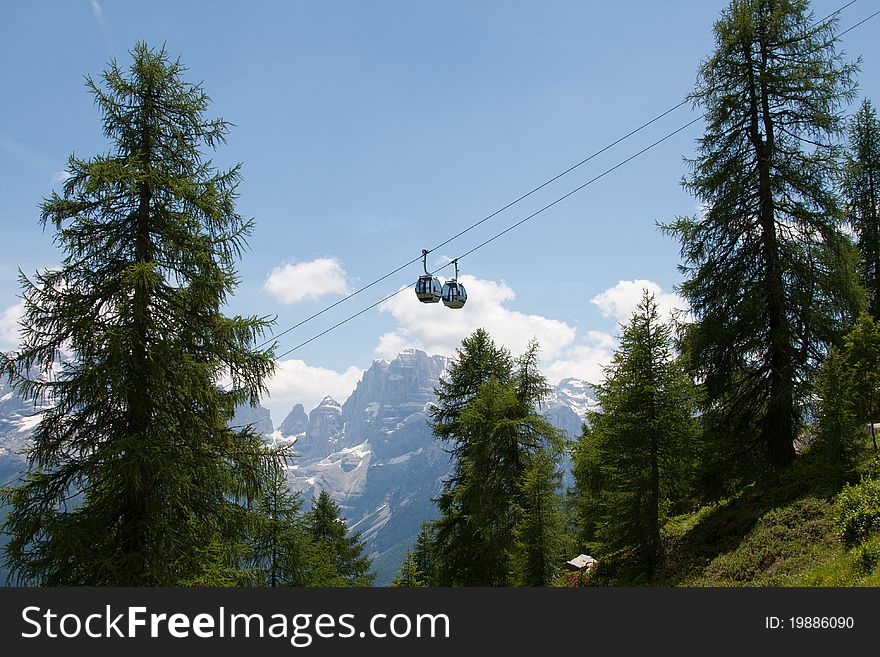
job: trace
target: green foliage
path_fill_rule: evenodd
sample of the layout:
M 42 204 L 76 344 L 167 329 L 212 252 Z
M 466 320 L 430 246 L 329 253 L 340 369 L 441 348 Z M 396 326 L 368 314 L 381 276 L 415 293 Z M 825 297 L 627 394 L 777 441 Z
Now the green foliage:
M 880 411 L 880 393 L 880 327 L 871 315 L 862 313 L 856 325 L 844 338 L 842 347 L 830 350 L 816 379 L 816 392 L 819 398 L 816 449 L 825 451 L 828 466 L 844 473 L 849 472 L 855 463 L 858 452 L 864 441 L 863 427 L 867 426 L 875 449 L 877 444 L 874 425 Z
M 589 570 L 585 569 L 580 571 L 564 571 L 559 573 L 551 582 L 551 586 L 559 588 L 569 588 L 590 586 L 592 583 L 593 573 Z
M 375 578 L 375 574 L 370 572 L 372 565 L 368 557 L 363 554 L 364 546 L 360 533 L 349 534 L 345 522 L 340 516 L 340 509 L 326 491 L 321 491 L 318 497 L 314 499 L 312 509 L 307 515 L 307 527 L 313 542 L 314 550 L 315 568 L 309 586 L 370 586 Z
M 738 522 L 732 522 L 734 511 L 741 520 L 754 509 L 757 497 L 745 494 L 742 499 L 728 503 L 722 513 L 727 547 L 721 547 L 720 553 L 708 562 L 700 565 L 689 575 L 676 583 L 692 586 L 877 586 L 880 582 L 878 559 L 880 555 L 880 532 L 867 533 L 865 540 L 857 539 L 848 550 L 839 539 L 841 534 L 838 500 L 834 504 L 808 495 L 774 507 L 760 516 L 748 530 L 744 531 Z M 703 523 L 716 512 L 710 511 L 703 518 Z M 697 526 L 689 531 L 699 531 Z
M 251 549 L 247 564 L 254 569 L 260 585 L 272 587 L 285 586 L 307 586 L 313 578 L 313 548 L 304 515 L 301 510 L 302 502 L 299 493 L 291 493 L 284 469 L 280 467 L 273 471 L 265 482 L 263 493 L 258 501 L 256 518 L 249 541 Z
M 681 289 L 695 317 L 684 343 L 698 379 L 704 382 L 707 396 L 704 414 L 713 450 L 731 461 L 752 466 L 757 460 L 777 469 L 791 463 L 814 372 L 825 351 L 857 313 L 864 299 L 855 274 L 857 253 L 841 226 L 845 217 L 834 187 L 839 174 L 840 138 L 845 125 L 840 108 L 854 97 L 856 68 L 835 51 L 836 17 L 816 23 L 806 0 L 732 0 L 715 25 L 715 51 L 700 67 L 697 86 L 691 97 L 705 112 L 707 125 L 685 186 L 706 209 L 700 216 L 680 218 L 663 229 L 679 237 L 686 280 Z M 728 467 L 712 474 L 724 475 Z
M 426 522 L 422 524 L 414 546 L 406 551 L 398 575 L 392 583 L 392 586 L 405 587 L 426 587 L 439 586 L 441 582 L 440 569 L 437 553 L 438 549 L 435 522 Z
M 779 586 L 806 586 L 817 587 L 821 586 L 840 587 L 867 586 L 873 587 L 880 586 L 880 572 L 875 561 L 875 556 L 880 549 L 880 534 L 855 549 L 846 551 L 839 543 L 827 546 L 816 554 L 809 567 L 805 567 L 799 571 L 794 571 L 786 578 L 779 580 Z
M 865 479 L 856 485 L 847 485 L 836 498 L 834 506 L 834 517 L 841 539 L 846 546 L 851 548 L 866 540 L 874 533 L 880 532 L 880 480 L 872 479 Z
M 878 449 L 873 425 L 880 414 L 880 326 L 872 316 L 863 312 L 854 328 L 844 338 L 844 354 L 854 396 L 855 409 L 858 419 L 863 423 L 868 422 L 871 426 L 871 432 L 874 448 Z
M 434 523 L 424 523 L 416 539 L 416 543 L 412 553 L 415 567 L 424 579 L 426 586 L 438 586 L 440 582 L 440 566 L 437 554 L 436 539 L 436 531 Z
M 467 402 L 475 396 L 480 386 L 493 379 L 501 383 L 508 383 L 513 375 L 513 362 L 509 352 L 505 348 L 496 346 L 486 331 L 481 328 L 463 340 L 454 357 L 445 379 L 441 378 L 436 391 L 438 402 L 431 410 L 432 430 L 439 439 L 449 441 L 454 455 L 459 446 L 456 437 L 459 433 L 458 422 L 459 414 Z
M 819 399 L 816 430 L 817 430 L 816 442 L 812 449 L 822 451 L 828 467 L 845 474 L 851 468 L 856 449 L 861 445 L 863 436 L 856 412 L 856 401 L 852 373 L 846 366 L 846 356 L 836 349 L 832 349 L 826 358 L 816 380 L 816 389 Z
M 799 455 L 794 464 L 777 475 L 763 477 L 741 488 L 728 498 L 668 520 L 662 532 L 665 550 L 663 563 L 650 581 L 654 586 L 836 586 L 877 585 L 880 581 L 880 569 L 866 570 L 860 556 L 860 543 L 848 550 L 842 543 L 834 502 L 847 481 L 857 472 L 867 477 L 878 468 L 879 459 L 863 447 L 856 455 L 857 462 L 849 474 L 829 469 L 827 451 L 815 449 L 815 443 Z M 633 581 L 625 573 L 602 579 L 602 584 L 629 585 Z M 867 541 L 873 541 L 879 534 L 874 534 Z M 870 559 L 870 547 L 865 559 Z
M 543 451 L 536 454 L 519 484 L 519 505 L 513 530 L 513 547 L 511 551 L 512 584 L 520 586 L 546 586 L 550 584 L 558 572 L 564 556 L 564 549 L 567 545 L 561 499 L 557 493 L 561 483 L 561 474 L 558 467 L 558 460 L 551 452 Z
M 606 474 L 607 470 L 603 468 L 601 438 L 590 425 L 584 425 L 581 437 L 575 444 L 572 455 L 572 472 L 576 485 L 572 491 L 574 512 L 575 535 L 580 544 L 589 549 L 595 551 L 599 525 L 603 512 L 603 491 L 608 485 Z
M 856 556 L 858 568 L 863 572 L 868 573 L 873 572 L 877 567 L 879 561 L 880 563 L 880 535 L 875 535 L 860 544 L 856 549 Z
M 496 586 L 509 584 L 511 540 L 522 492 L 521 485 L 537 454 L 547 450 L 557 454 L 562 448 L 562 435 L 537 411 L 550 389 L 537 367 L 538 344 L 532 343 L 515 364 L 506 350 L 496 347 L 486 332 L 481 329 L 464 340 L 445 379 L 439 383 L 437 408 L 432 411 L 432 427 L 437 437 L 450 443 L 453 469 L 437 502 L 442 516 L 432 525 L 435 530 L 432 553 L 438 564 L 438 580 L 441 585 Z
M 62 197 L 54 193 L 42 205 L 42 224 L 55 230 L 54 239 L 64 254 L 60 267 L 21 277 L 25 310 L 21 349 L 0 359 L 0 368 L 23 397 L 53 403 L 41 416 L 28 452 L 29 470 L 21 484 L 3 490 L 2 501 L 11 508 L 3 529 L 12 536 L 5 550 L 6 561 L 19 582 L 50 585 L 162 585 L 236 583 L 251 516 L 248 505 L 256 500 L 274 459 L 254 432 L 226 427 L 237 404 L 256 401 L 273 366 L 272 351 L 253 347 L 268 324 L 261 318 L 224 317 L 220 310 L 238 282 L 234 266 L 253 224 L 234 211 L 239 168 L 217 172 L 202 152 L 223 143 L 228 124 L 204 117 L 210 101 L 201 87 L 183 81 L 184 66 L 139 43 L 128 72 L 112 62 L 99 81 L 86 80 L 102 116 L 103 132 L 110 142 L 109 153 L 88 159 L 69 158 Z M 224 377 L 231 381 L 224 391 L 216 383 Z
M 657 305 L 652 296 L 646 292 L 631 320 L 623 329 L 619 348 L 606 372 L 606 381 L 595 389 L 600 410 L 589 413 L 589 423 L 575 453 L 575 472 L 585 539 L 595 541 L 603 547 L 603 558 L 611 553 L 630 553 L 647 573 L 653 572 L 661 555 L 661 522 L 666 509 L 678 512 L 688 504 L 693 467 L 692 460 L 699 426 L 695 417 L 697 390 L 671 352 L 671 328 L 659 320 Z
M 880 479 L 880 454 L 874 451 L 869 458 L 862 459 L 860 463 L 857 464 L 856 470 L 862 479 Z
M 842 185 L 847 207 L 848 218 L 857 235 L 860 255 L 860 271 L 864 285 L 870 294 L 870 313 L 876 319 L 880 319 L 880 121 L 870 100 L 866 98 L 850 125 L 850 148 L 847 154 Z
M 475 541 L 473 534 L 478 524 L 477 516 L 481 508 L 470 518 L 467 509 L 471 497 L 470 493 L 479 487 L 481 481 L 473 479 L 474 462 L 479 458 L 484 458 L 485 451 L 479 443 L 474 445 L 465 431 L 461 418 L 462 410 L 476 395 L 481 386 L 493 380 L 496 385 L 509 383 L 513 376 L 513 363 L 509 352 L 502 347 L 497 347 L 484 329 L 479 329 L 462 341 L 445 378 L 441 378 L 437 390 L 437 405 L 431 409 L 431 428 L 437 438 L 448 443 L 451 456 L 452 470 L 437 501 L 442 517 L 434 524 L 433 551 L 437 558 L 438 582 L 443 585 L 484 583 L 483 575 L 477 565 L 481 559 L 481 544 Z
M 425 587 L 429 586 L 426 576 L 419 568 L 417 559 L 411 550 L 407 550 L 401 565 L 400 571 L 398 575 L 392 582 L 391 587 L 406 587 L 410 588 Z

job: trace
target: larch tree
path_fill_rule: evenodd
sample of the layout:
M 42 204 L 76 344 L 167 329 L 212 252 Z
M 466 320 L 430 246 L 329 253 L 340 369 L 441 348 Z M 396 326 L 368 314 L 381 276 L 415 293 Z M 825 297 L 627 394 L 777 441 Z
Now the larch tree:
M 513 361 L 508 349 L 496 346 L 485 329 L 480 328 L 462 341 L 445 376 L 441 378 L 436 391 L 438 402 L 431 410 L 432 430 L 439 439 L 452 441 L 454 450 L 454 437 L 458 430 L 457 420 L 461 410 L 476 394 L 480 386 L 492 379 L 505 383 L 509 382 L 513 375 Z
M 321 491 L 313 501 L 312 509 L 307 515 L 307 527 L 312 539 L 316 573 L 320 570 L 319 564 L 322 558 L 329 562 L 331 577 L 317 578 L 311 582 L 310 586 L 371 586 L 375 578 L 375 573 L 371 572 L 372 564 L 368 556 L 364 554 L 365 545 L 359 533 L 350 533 L 337 505 L 326 491 Z
M 450 474 L 443 482 L 443 489 L 436 501 L 441 515 L 432 525 L 432 552 L 436 560 L 437 583 L 444 586 L 462 582 L 464 575 L 462 569 L 479 559 L 478 546 L 471 541 L 468 520 L 462 510 L 460 494 L 469 480 L 469 466 L 478 456 L 465 435 L 461 414 L 466 405 L 476 396 L 481 386 L 493 381 L 504 384 L 509 383 L 513 375 L 513 360 L 508 350 L 495 344 L 487 332 L 481 327 L 462 341 L 446 373 L 440 380 L 436 390 L 437 404 L 431 408 L 431 427 L 434 435 L 448 445 L 452 466 Z
M 581 436 L 576 440 L 572 450 L 572 473 L 575 484 L 569 492 L 572 532 L 582 549 L 589 551 L 595 551 L 597 540 L 599 523 L 602 510 L 602 492 L 607 485 L 605 481 L 599 437 L 595 435 L 589 424 L 583 424 Z
M 304 586 L 308 584 L 313 570 L 313 550 L 300 495 L 291 491 L 284 468 L 278 467 L 269 473 L 256 507 L 257 514 L 254 520 L 249 542 L 251 549 L 247 564 L 254 570 L 258 584 L 269 587 L 294 586 Z
M 513 362 L 505 349 L 497 348 L 485 332 L 480 330 L 464 340 L 450 371 L 448 380 L 459 384 L 454 390 L 442 379 L 434 417 L 448 420 L 434 423 L 435 434 L 452 444 L 453 466 L 438 501 L 440 516 L 433 526 L 436 532 L 434 552 L 438 561 L 441 584 L 471 586 L 504 586 L 510 583 L 511 569 L 508 563 L 513 546 L 512 537 L 522 492 L 521 485 L 537 454 L 547 450 L 557 455 L 561 451 L 562 435 L 538 411 L 548 392 L 547 384 L 537 367 L 537 343 L 530 344 L 525 354 Z
M 422 577 L 425 586 L 436 586 L 440 584 L 439 567 L 436 551 L 436 530 L 433 522 L 425 522 L 416 538 L 415 544 L 411 551 L 414 566 Z
M 596 500 L 589 506 L 595 514 L 595 537 L 608 553 L 621 551 L 633 555 L 640 568 L 650 574 L 658 565 L 661 554 L 661 529 L 664 507 L 680 505 L 686 497 L 686 484 L 690 476 L 692 455 L 699 428 L 696 417 L 697 389 L 672 351 L 671 326 L 660 320 L 654 297 L 646 292 L 629 323 L 623 327 L 619 346 L 606 370 L 606 380 L 595 388 L 599 410 L 588 413 L 589 429 L 584 434 L 575 472 L 580 493 Z
M 863 283 L 870 295 L 870 312 L 875 319 L 880 319 L 880 121 L 870 100 L 865 99 L 850 125 L 850 145 L 843 177 L 843 186 L 848 218 L 857 235 L 860 255 L 860 271 Z
M 841 154 L 839 138 L 845 125 L 840 109 L 854 97 L 856 65 L 847 63 L 835 47 L 836 17 L 816 23 L 806 0 L 732 0 L 714 27 L 715 51 L 701 66 L 693 102 L 705 112 L 706 127 L 685 185 L 705 208 L 699 217 L 681 218 L 664 228 L 679 237 L 686 281 L 680 288 L 696 318 L 686 338 L 691 360 L 707 391 L 706 413 L 728 450 L 778 468 L 791 462 L 812 375 L 828 347 L 858 311 L 861 298 L 855 272 L 855 250 L 842 229 L 844 213 L 835 189 Z
M 511 584 L 522 586 L 548 586 L 559 571 L 562 563 L 567 542 L 562 500 L 558 493 L 562 479 L 557 456 L 547 449 L 535 454 L 530 465 L 521 478 L 518 504 L 512 534 L 513 544 L 511 550 Z
M 827 476 L 842 478 L 848 474 L 854 462 L 854 457 L 864 438 L 858 417 L 852 373 L 848 368 L 845 357 L 839 348 L 834 347 L 829 352 L 816 376 L 815 388 L 818 399 L 816 413 L 816 439 L 810 448 L 812 453 L 821 453 L 824 465 L 823 474 Z
M 845 337 L 843 351 L 851 379 L 856 402 L 857 418 L 868 425 L 874 449 L 877 449 L 876 423 L 880 414 L 880 323 L 867 313 L 863 313 L 854 327 Z
M 169 586 L 183 584 L 236 584 L 249 505 L 260 493 L 262 477 L 272 460 L 253 431 L 231 429 L 226 425 L 238 403 L 255 403 L 273 366 L 272 351 L 254 346 L 267 325 L 266 319 L 223 316 L 222 307 L 238 282 L 234 268 L 254 224 L 235 212 L 239 167 L 216 171 L 203 152 L 222 144 L 229 124 L 205 116 L 210 101 L 201 85 L 185 82 L 181 63 L 141 43 L 135 46 L 128 71 L 113 61 L 98 81 L 86 79 L 100 113 L 110 151 L 87 160 L 70 156 L 62 195 L 54 194 L 42 203 L 42 224 L 55 230 L 55 242 L 64 253 L 60 267 L 38 272 L 33 280 L 21 274 L 25 307 L 21 348 L 2 359 L 2 371 L 23 396 L 49 403 L 34 431 L 27 475 L 2 495 L 11 510 L 3 529 L 12 536 L 4 555 L 18 582 L 48 585 Z
M 873 448 L 877 450 L 877 433 L 875 425 L 880 417 L 880 324 L 869 313 L 863 312 L 850 332 L 844 336 L 843 344 L 831 350 L 824 363 L 816 386 L 819 399 L 818 414 L 819 437 L 824 439 L 827 447 L 833 447 L 832 457 L 846 465 L 851 465 L 864 437 L 862 430 L 866 427 L 872 439 Z
M 398 574 L 390 585 L 393 587 L 420 588 L 428 586 L 425 575 L 419 570 L 417 561 L 412 550 L 407 550 L 402 561 Z

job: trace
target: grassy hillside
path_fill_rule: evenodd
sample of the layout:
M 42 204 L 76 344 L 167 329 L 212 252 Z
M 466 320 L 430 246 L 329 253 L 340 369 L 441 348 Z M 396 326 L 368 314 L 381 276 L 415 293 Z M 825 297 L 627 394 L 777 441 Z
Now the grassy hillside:
M 859 456 L 857 466 L 848 472 L 835 474 L 827 466 L 827 460 L 807 451 L 780 475 L 749 485 L 732 497 L 685 515 L 668 519 L 663 530 L 665 554 L 662 566 L 650 581 L 629 577 L 623 565 L 608 559 L 591 579 L 593 585 L 703 586 L 880 586 L 880 456 L 866 445 Z

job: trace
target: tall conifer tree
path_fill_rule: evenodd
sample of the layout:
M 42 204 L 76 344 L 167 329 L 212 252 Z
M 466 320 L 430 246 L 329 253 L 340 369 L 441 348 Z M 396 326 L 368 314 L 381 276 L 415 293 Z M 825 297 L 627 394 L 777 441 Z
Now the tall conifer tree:
M 715 420 L 715 433 L 736 443 L 729 446 L 778 467 L 790 463 L 811 375 L 830 343 L 853 316 L 859 302 L 851 243 L 841 230 L 843 213 L 832 183 L 837 179 L 840 154 L 838 139 L 844 126 L 840 108 L 854 97 L 854 67 L 835 48 L 835 18 L 816 24 L 805 0 L 732 0 L 714 27 L 716 50 L 701 66 L 693 101 L 705 111 L 706 128 L 686 186 L 706 208 L 701 217 L 680 219 L 666 228 L 680 237 L 687 280 L 681 288 L 696 317 L 688 341 L 691 356 L 708 393 L 707 417 Z
M 51 402 L 34 431 L 25 480 L 3 494 L 11 509 L 4 529 L 13 536 L 6 549 L 6 561 L 20 581 L 53 585 L 156 585 L 236 583 L 248 502 L 256 496 L 269 461 L 256 434 L 226 427 L 236 405 L 256 399 L 273 367 L 271 352 L 253 347 L 268 322 L 260 318 L 225 317 L 220 310 L 237 283 L 234 267 L 253 225 L 234 210 L 239 167 L 217 172 L 202 151 L 223 143 L 228 124 L 206 116 L 209 100 L 202 87 L 183 80 L 184 67 L 161 52 L 138 43 L 128 72 L 113 61 L 98 82 L 88 79 L 110 146 L 108 153 L 84 160 L 71 155 L 62 196 L 54 194 L 42 204 L 42 224 L 55 230 L 55 242 L 65 253 L 60 267 L 39 272 L 33 281 L 21 274 L 25 311 L 22 347 L 2 362 L 2 369 L 23 396 Z M 232 377 L 225 391 L 217 387 L 220 377 Z
M 855 458 L 862 443 L 866 426 L 872 440 L 873 448 L 877 450 L 877 435 L 876 424 L 880 416 L 880 332 L 880 323 L 865 311 L 853 328 L 844 338 L 842 345 L 831 350 L 825 360 L 817 378 L 816 392 L 818 397 L 817 414 L 818 441 L 828 450 L 831 468 L 838 467 L 844 471 L 855 463 Z
M 481 386 L 489 382 L 508 383 L 513 375 L 513 363 L 510 354 L 505 348 L 496 346 L 487 332 L 482 327 L 462 341 L 445 376 L 441 378 L 437 390 L 437 404 L 431 410 L 431 428 L 437 438 L 447 443 L 452 463 L 452 471 L 444 481 L 442 493 L 436 501 L 442 515 L 433 525 L 433 553 L 437 560 L 436 568 L 439 585 L 463 583 L 462 569 L 479 559 L 479 547 L 472 541 L 467 518 L 461 509 L 460 494 L 470 479 L 469 464 L 478 458 L 473 447 L 465 437 L 465 430 L 462 424 L 461 413 L 468 403 L 475 398 Z
M 340 516 L 340 509 L 326 491 L 321 491 L 317 498 L 313 498 L 313 506 L 307 517 L 307 525 L 313 541 L 313 550 L 317 553 L 314 558 L 317 562 L 323 557 L 328 560 L 331 567 L 332 578 L 324 581 L 312 581 L 311 586 L 370 586 L 375 578 L 375 573 L 371 572 L 372 564 L 368 556 L 363 553 L 365 546 L 360 533 L 349 534 L 344 520 Z
M 579 494 L 599 498 L 590 507 L 597 517 L 588 521 L 595 524 L 596 539 L 610 551 L 629 550 L 647 573 L 653 571 L 661 555 L 660 531 L 662 509 L 668 503 L 680 505 L 684 498 L 691 454 L 698 431 L 695 415 L 697 398 L 696 389 L 671 351 L 671 327 L 660 320 L 655 299 L 646 292 L 631 320 L 623 329 L 619 347 L 606 371 L 606 381 L 595 389 L 600 410 L 589 412 L 589 427 L 581 441 L 586 443 L 576 453 Z
M 418 564 L 413 551 L 407 550 L 405 554 L 398 574 L 392 582 L 391 587 L 419 588 L 428 586 L 425 576 L 419 569 Z
M 562 508 L 562 500 L 557 492 L 561 485 L 561 473 L 558 466 L 558 460 L 548 449 L 536 453 L 529 468 L 524 472 L 520 482 L 519 500 L 512 534 L 513 544 L 511 549 L 512 583 L 521 586 L 548 586 L 562 565 L 566 541 L 565 530 L 565 519 Z
M 850 146 L 844 176 L 844 192 L 847 202 L 848 218 L 857 234 L 860 254 L 860 270 L 864 285 L 871 295 L 870 312 L 875 319 L 880 319 L 880 121 L 870 100 L 865 99 L 850 125 Z
M 532 342 L 523 356 L 513 362 L 506 350 L 496 347 L 486 332 L 481 329 L 464 340 L 446 380 L 442 380 L 438 393 L 438 407 L 434 412 L 434 434 L 452 444 L 453 469 L 438 500 L 441 517 L 432 525 L 436 531 L 434 553 L 439 562 L 440 583 L 446 585 L 497 586 L 510 584 L 511 569 L 508 562 L 513 546 L 512 535 L 521 499 L 523 478 L 531 466 L 535 455 L 546 450 L 558 455 L 561 448 L 561 434 L 537 411 L 550 389 L 537 367 L 538 344 Z
M 502 383 L 508 383 L 513 375 L 513 361 L 509 352 L 503 347 L 496 346 L 486 330 L 481 328 L 463 340 L 445 377 L 440 379 L 436 392 L 439 403 L 431 409 L 432 429 L 437 437 L 452 443 L 451 448 L 455 450 L 455 437 L 458 431 L 458 419 L 460 411 L 477 393 L 480 386 L 492 379 Z
M 300 494 L 291 492 L 284 468 L 278 467 L 269 473 L 263 486 L 264 490 L 257 504 L 257 515 L 254 519 L 254 527 L 249 541 L 251 549 L 248 561 L 261 585 L 272 587 L 289 586 L 307 586 L 314 571 L 312 562 L 314 558 L 310 535 L 307 528 L 305 514 L 301 513 L 302 502 Z

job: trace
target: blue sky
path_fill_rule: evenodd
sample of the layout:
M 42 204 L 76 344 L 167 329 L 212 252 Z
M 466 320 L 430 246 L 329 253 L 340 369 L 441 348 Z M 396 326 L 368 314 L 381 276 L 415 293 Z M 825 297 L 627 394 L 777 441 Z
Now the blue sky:
M 213 102 L 208 114 L 233 122 L 227 143 L 213 155 L 219 167 L 243 162 L 239 210 L 257 224 L 239 269 L 242 281 L 229 312 L 276 315 L 280 331 L 402 264 L 680 101 L 693 87 L 698 63 L 712 51 L 711 25 L 727 2 L 702 0 L 655 2 L 544 1 L 124 2 L 117 0 L 4 2 L 0 43 L 4 100 L 0 105 L 0 348 L 13 347 L 18 267 L 27 273 L 60 262 L 59 252 L 38 225 L 40 199 L 59 187 L 68 154 L 91 156 L 107 149 L 95 107 L 83 84 L 84 75 L 98 76 L 112 57 L 126 64 L 132 44 L 141 39 L 182 58 L 192 82 L 202 81 Z M 568 375 L 595 380 L 614 346 L 614 334 L 645 285 L 658 293 L 665 308 L 676 305 L 678 247 L 656 230 L 654 223 L 697 211 L 694 201 L 678 185 L 701 128 L 697 124 L 460 262 L 471 296 L 463 311 L 420 305 L 408 291 L 283 359 L 266 401 L 277 424 L 296 400 L 310 408 L 327 392 L 343 400 L 371 361 L 411 346 L 445 354 L 480 324 L 516 352 L 534 335 L 544 346 L 544 368 L 552 381 Z M 687 106 L 428 257 L 434 269 L 694 118 Z M 415 265 L 279 339 L 279 354 L 395 290 L 420 273 Z M 841 46 L 851 58 L 862 57 L 861 93 L 880 103 L 878 18 L 844 36 Z M 860 0 L 840 15 L 843 30 L 877 10 L 874 0 Z M 814 0 L 812 7 L 819 18 L 845 4 L 845 0 Z

